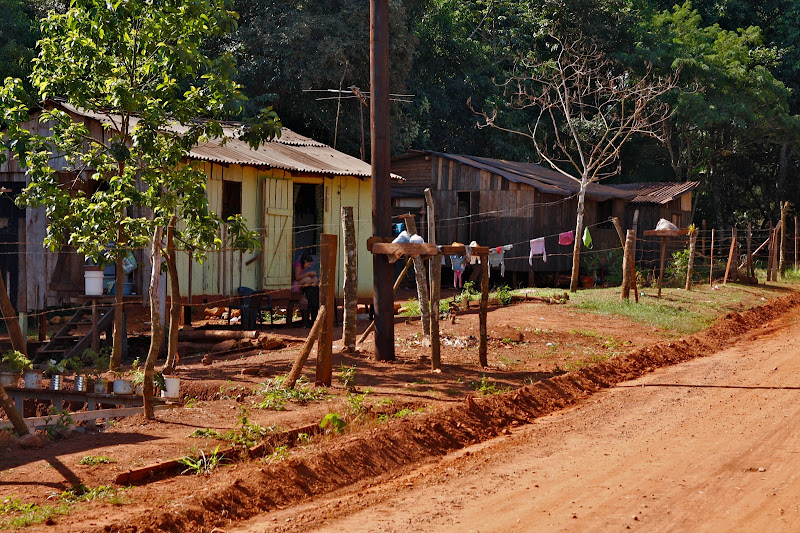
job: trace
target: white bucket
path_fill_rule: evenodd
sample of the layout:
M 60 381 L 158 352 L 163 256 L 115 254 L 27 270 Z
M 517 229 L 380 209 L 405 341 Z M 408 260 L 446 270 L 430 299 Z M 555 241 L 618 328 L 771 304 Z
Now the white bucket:
M 133 393 L 133 385 L 132 381 L 124 379 L 117 379 L 113 381 L 113 393 L 116 394 L 128 395 Z
M 100 270 L 84 270 L 85 286 L 85 295 L 103 295 L 103 272 Z
M 5 387 L 12 387 L 16 388 L 17 386 L 20 375 L 18 373 L 6 372 L 0 372 L 0 386 Z
M 43 375 L 42 371 L 31 370 L 24 373 L 24 387 L 27 389 L 38 389 L 42 388 L 42 383 Z
M 161 397 L 168 398 L 179 398 L 180 381 L 180 377 L 174 377 L 164 376 L 166 390 L 161 391 Z

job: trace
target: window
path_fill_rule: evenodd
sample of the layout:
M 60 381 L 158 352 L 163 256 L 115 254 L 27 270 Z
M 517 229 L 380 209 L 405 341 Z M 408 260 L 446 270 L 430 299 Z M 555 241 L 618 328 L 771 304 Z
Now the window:
M 228 181 L 223 180 L 222 185 L 222 211 L 221 215 L 224 220 L 235 215 L 241 215 L 242 207 L 242 182 Z

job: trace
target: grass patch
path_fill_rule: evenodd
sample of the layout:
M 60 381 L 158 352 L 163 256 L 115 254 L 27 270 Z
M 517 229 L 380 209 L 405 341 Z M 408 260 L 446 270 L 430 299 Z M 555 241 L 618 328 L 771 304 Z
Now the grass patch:
M 116 461 L 106 456 L 87 455 L 81 458 L 78 464 L 83 465 L 91 466 L 95 466 L 100 464 L 104 464 L 115 463 Z
M 89 502 L 99 500 L 115 505 L 121 505 L 125 503 L 124 492 L 128 488 L 122 488 L 110 486 L 100 486 L 93 488 L 89 488 L 84 485 L 79 485 L 61 493 L 61 499 L 69 504 L 81 502 Z
M 69 513 L 70 509 L 70 504 L 65 502 L 58 505 L 41 505 L 30 503 L 23 503 L 17 498 L 10 497 L 3 499 L 0 503 L 0 516 L 5 516 L 9 518 L 0 519 L 0 530 L 18 529 L 42 523 L 60 515 L 65 515 Z
M 506 392 L 512 389 L 508 388 L 499 387 L 496 382 L 491 381 L 486 375 L 481 375 L 480 381 L 476 382 L 470 382 L 470 386 L 477 392 L 482 395 L 491 395 Z

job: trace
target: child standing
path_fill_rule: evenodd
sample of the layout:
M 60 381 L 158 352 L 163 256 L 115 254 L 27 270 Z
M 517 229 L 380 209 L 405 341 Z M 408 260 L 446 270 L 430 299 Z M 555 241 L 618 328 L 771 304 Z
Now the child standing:
M 465 258 L 461 256 L 455 255 L 451 255 L 450 258 L 454 276 L 454 288 L 462 288 L 462 276 L 465 266 Z

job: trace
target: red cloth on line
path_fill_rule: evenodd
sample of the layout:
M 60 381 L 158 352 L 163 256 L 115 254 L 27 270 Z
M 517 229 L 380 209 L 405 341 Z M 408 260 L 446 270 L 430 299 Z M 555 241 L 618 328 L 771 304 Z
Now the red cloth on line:
M 559 239 L 558 241 L 560 245 L 569 245 L 573 244 L 574 240 L 574 231 L 570 231 L 559 234 Z

